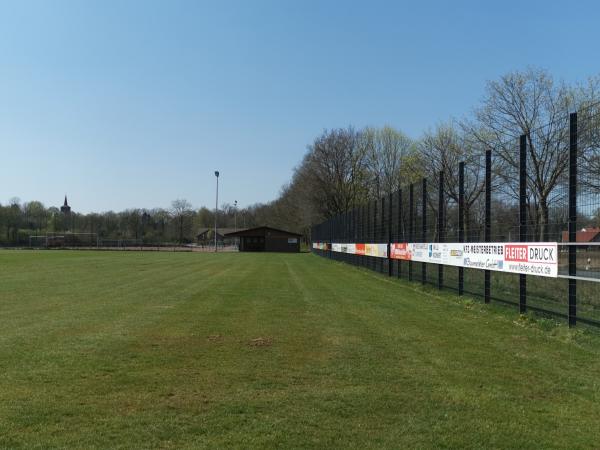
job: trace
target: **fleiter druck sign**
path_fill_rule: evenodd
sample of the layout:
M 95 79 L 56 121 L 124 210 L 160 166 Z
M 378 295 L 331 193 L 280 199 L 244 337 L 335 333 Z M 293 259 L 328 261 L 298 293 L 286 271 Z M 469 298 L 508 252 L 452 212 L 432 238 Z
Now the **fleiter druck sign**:
M 558 277 L 558 256 L 557 243 L 393 243 L 391 247 L 391 258 L 396 259 L 448 265 L 468 268 L 551 277 Z

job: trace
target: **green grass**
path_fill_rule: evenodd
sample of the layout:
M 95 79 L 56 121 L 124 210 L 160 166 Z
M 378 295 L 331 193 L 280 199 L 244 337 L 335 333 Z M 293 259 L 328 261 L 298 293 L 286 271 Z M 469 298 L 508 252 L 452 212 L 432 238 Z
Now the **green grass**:
M 535 322 L 502 308 L 483 305 L 306 254 L 229 254 L 112 252 L 4 251 L 0 253 L 0 447 L 11 448 L 298 448 L 597 448 L 600 441 L 600 344 L 597 337 L 545 322 Z

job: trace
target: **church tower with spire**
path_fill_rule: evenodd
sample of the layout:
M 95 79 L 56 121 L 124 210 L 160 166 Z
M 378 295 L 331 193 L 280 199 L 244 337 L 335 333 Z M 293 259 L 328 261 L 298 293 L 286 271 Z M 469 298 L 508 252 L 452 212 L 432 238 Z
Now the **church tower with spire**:
M 69 215 L 71 212 L 71 207 L 68 205 L 67 196 L 65 195 L 64 203 L 61 207 L 60 209 L 62 214 L 67 215 Z

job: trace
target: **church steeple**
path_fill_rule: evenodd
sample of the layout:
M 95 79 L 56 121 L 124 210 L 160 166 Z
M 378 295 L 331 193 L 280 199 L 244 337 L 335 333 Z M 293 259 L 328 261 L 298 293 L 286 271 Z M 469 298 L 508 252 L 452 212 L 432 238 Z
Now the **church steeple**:
M 66 214 L 70 214 L 71 210 L 71 208 L 68 204 L 67 197 L 67 195 L 65 195 L 64 203 L 62 207 L 60 208 L 61 212 L 62 213 L 66 215 Z

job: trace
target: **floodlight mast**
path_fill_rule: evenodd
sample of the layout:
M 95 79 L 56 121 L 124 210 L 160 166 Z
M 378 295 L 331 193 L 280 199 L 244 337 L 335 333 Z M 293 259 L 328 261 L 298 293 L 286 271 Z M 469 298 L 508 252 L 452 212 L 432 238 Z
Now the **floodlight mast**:
M 216 194 L 215 211 L 215 215 L 214 236 L 214 240 L 215 250 L 213 251 L 217 252 L 217 227 L 218 205 L 218 198 L 219 176 L 219 171 L 215 171 L 216 181 Z
M 235 200 L 234 203 L 234 231 L 237 232 L 237 200 Z

